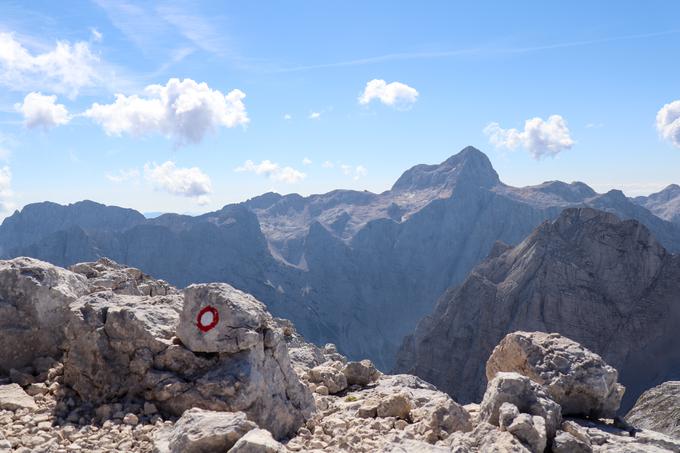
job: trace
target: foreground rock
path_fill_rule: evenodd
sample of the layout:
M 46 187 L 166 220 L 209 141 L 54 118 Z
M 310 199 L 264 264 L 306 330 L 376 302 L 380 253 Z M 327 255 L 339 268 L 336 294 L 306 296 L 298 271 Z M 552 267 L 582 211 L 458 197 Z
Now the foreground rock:
M 69 312 L 69 304 L 88 291 L 83 277 L 63 269 L 38 260 L 22 257 L 7 261 L 0 261 L 0 375 L 9 373 L 10 369 L 20 369 L 33 366 L 34 361 L 38 358 L 47 356 L 58 358 L 61 354 L 60 348 L 64 339 L 63 328 Z
M 404 342 L 397 371 L 417 374 L 463 403 L 479 401 L 485 390 L 485 371 L 482 365 L 505 335 L 517 331 L 535 330 L 560 333 L 594 352 L 619 371 L 619 380 L 627 389 L 621 403 L 624 411 L 632 406 L 641 393 L 662 380 L 677 379 L 677 365 L 680 361 L 680 338 L 675 333 L 680 322 L 680 255 L 669 254 L 642 224 L 632 220 L 621 220 L 612 214 L 587 208 L 565 209 L 557 220 L 543 224 L 517 246 L 483 262 L 472 271 L 464 282 L 444 295 L 432 315 L 423 319 L 413 335 Z M 611 413 L 616 397 L 605 402 L 608 384 L 595 390 L 603 406 L 593 410 Z
M 229 453 L 283 453 L 288 451 L 282 444 L 276 441 L 268 431 L 260 429 L 253 429 L 239 439 Z
M 680 381 L 668 381 L 643 393 L 634 406 L 625 417 L 627 422 L 637 427 L 656 431 L 673 437 L 680 438 Z
M 37 406 L 33 398 L 26 393 L 18 384 L 10 384 L 8 385 L 0 385 L 0 410 L 7 410 L 14 411 L 18 409 L 37 409 Z
M 87 278 L 87 282 L 91 292 L 106 290 L 110 290 L 117 294 L 143 296 L 151 296 L 175 294 L 177 290 L 166 282 L 162 280 L 157 280 L 145 274 L 138 269 L 121 265 L 107 258 L 101 258 L 97 261 L 92 263 L 79 263 L 74 265 L 69 268 L 72 272 L 82 275 Z
M 516 372 L 528 377 L 544 387 L 552 399 L 559 404 L 564 415 L 576 415 L 600 418 L 614 418 L 618 409 L 625 389 L 617 382 L 618 372 L 603 361 L 601 357 L 584 348 L 577 343 L 558 334 L 548 334 L 541 332 L 516 332 L 507 335 L 493 351 L 486 364 L 486 377 L 490 381 L 500 372 Z
M 277 437 L 286 436 L 298 428 L 314 409 L 311 394 L 299 381 L 290 364 L 285 343 L 276 325 L 261 303 L 225 284 L 195 285 L 187 289 L 185 299 L 179 294 L 164 296 L 126 296 L 103 291 L 81 298 L 73 304 L 67 327 L 68 344 L 64 360 L 64 381 L 75 390 L 83 400 L 96 404 L 123 398 L 142 398 L 153 403 L 164 413 L 180 416 L 185 410 L 195 407 L 219 411 L 243 411 L 262 427 L 268 429 Z M 215 332 L 227 332 L 224 337 L 207 336 L 197 351 L 191 350 L 192 343 L 185 332 L 193 328 L 197 337 L 202 334 L 195 318 L 180 319 L 180 314 L 215 306 L 219 312 Z M 177 331 L 190 342 L 187 348 L 173 337 Z M 250 317 L 250 312 L 257 313 L 256 320 Z
M 206 411 L 199 409 L 190 409 L 184 413 L 172 428 L 168 428 L 156 434 L 155 443 L 155 453 L 193 453 L 216 452 L 226 452 L 244 435 L 258 426 L 247 420 L 245 414 L 241 412 L 234 413 Z

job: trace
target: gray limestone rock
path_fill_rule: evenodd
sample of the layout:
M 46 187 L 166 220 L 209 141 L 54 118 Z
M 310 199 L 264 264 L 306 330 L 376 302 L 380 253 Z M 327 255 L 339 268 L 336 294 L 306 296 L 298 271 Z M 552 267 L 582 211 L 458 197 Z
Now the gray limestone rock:
M 589 416 L 600 418 L 614 418 L 618 409 L 625 389 L 617 382 L 618 372 L 603 361 L 601 357 L 573 341 L 558 334 L 548 334 L 541 332 L 514 332 L 506 336 L 494 349 L 486 365 L 486 376 L 489 381 L 499 372 L 516 372 L 528 377 L 544 387 L 552 399 L 561 406 L 563 415 L 572 415 Z
M 229 453 L 283 453 L 288 451 L 281 443 L 277 442 L 267 430 L 259 429 L 253 429 L 239 439 L 233 447 L 229 451 Z
M 668 381 L 644 392 L 626 416 L 626 421 L 636 427 L 659 432 L 680 439 L 680 381 Z
M 256 429 L 258 425 L 246 419 L 246 414 L 239 412 L 222 412 L 208 411 L 195 408 L 186 411 L 173 427 L 158 432 L 154 440 L 156 453 L 190 453 L 227 452 L 235 445 L 237 441 L 250 431 Z
M 86 401 L 97 403 L 128 397 L 144 398 L 164 413 L 178 416 L 193 407 L 219 411 L 243 411 L 253 420 L 279 438 L 295 431 L 310 415 L 314 407 L 311 392 L 301 384 L 290 363 L 285 342 L 269 314 L 253 298 L 249 305 L 243 307 L 244 313 L 234 312 L 232 318 L 226 317 L 234 331 L 248 332 L 248 348 L 240 349 L 244 342 L 226 343 L 240 347 L 226 346 L 224 350 L 211 352 L 193 351 L 175 338 L 184 302 L 182 294 L 163 296 L 129 296 L 103 291 L 79 298 L 73 305 L 66 331 L 68 340 L 64 361 L 64 381 Z M 213 303 L 226 292 L 236 291 L 223 285 L 197 285 L 190 290 L 206 295 L 205 304 Z M 249 310 L 256 306 L 261 325 L 252 325 Z
M 7 261 L 0 261 L 0 374 L 7 374 L 12 368 L 19 369 L 32 365 L 35 359 L 46 356 L 57 358 L 61 357 L 61 348 L 64 337 L 63 328 L 69 313 L 69 304 L 88 291 L 83 277 L 48 263 L 29 258 L 22 257 Z
M 505 403 L 511 403 L 522 413 L 545 418 L 545 426 L 548 440 L 552 440 L 562 421 L 560 405 L 552 400 L 543 387 L 526 377 L 516 373 L 499 372 L 489 383 L 480 407 L 480 420 L 500 427 L 501 421 L 501 409 Z
M 0 385 L 0 410 L 7 410 L 14 411 L 18 409 L 37 409 L 37 406 L 33 398 L 26 393 L 18 384 L 8 384 L 6 385 Z

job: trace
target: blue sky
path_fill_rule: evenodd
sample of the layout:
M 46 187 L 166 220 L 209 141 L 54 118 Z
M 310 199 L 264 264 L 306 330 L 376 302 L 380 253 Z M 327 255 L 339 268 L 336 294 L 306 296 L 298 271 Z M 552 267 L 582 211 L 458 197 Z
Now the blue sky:
M 404 170 L 417 163 L 437 163 L 470 144 L 486 152 L 505 183 L 530 186 L 547 180 L 584 181 L 600 192 L 616 187 L 632 196 L 657 191 L 680 178 L 680 101 L 680 32 L 680 3 L 670 1 L 562 2 L 369 2 L 335 1 L 150 3 L 97 0 L 90 2 L 1 2 L 0 11 L 0 203 L 6 214 L 28 203 L 47 200 L 68 204 L 85 198 L 147 211 L 203 212 L 271 190 L 307 194 L 345 188 L 385 191 Z

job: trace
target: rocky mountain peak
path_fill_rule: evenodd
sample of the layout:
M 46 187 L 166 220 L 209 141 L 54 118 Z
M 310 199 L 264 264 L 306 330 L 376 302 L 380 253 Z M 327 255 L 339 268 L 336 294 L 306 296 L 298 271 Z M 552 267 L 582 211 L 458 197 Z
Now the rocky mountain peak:
M 452 188 L 461 184 L 483 187 L 492 187 L 500 182 L 498 175 L 485 154 L 472 146 L 468 146 L 438 165 L 417 165 L 406 171 L 395 183 L 392 188 L 393 191 L 416 191 L 430 189 Z

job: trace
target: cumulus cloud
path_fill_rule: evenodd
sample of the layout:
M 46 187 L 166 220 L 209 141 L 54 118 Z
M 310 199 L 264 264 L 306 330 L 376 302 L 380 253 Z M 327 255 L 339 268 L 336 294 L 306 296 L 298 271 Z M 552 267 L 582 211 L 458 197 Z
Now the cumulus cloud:
M 312 112 L 308 117 L 310 119 L 314 119 L 312 120 L 319 119 L 321 116 L 321 112 Z
M 175 163 L 171 161 L 167 161 L 162 164 L 148 163 L 144 165 L 144 173 L 145 179 L 151 183 L 156 189 L 165 191 L 173 195 L 194 198 L 198 204 L 207 204 L 209 201 L 208 195 L 212 190 L 211 178 L 197 167 L 183 168 L 177 167 Z
M 676 147 L 680 148 L 680 100 L 676 100 L 663 106 L 658 112 L 656 118 L 656 127 L 660 134 L 664 139 L 668 140 Z
M 303 165 L 310 165 L 312 164 L 312 160 L 307 157 L 304 157 L 302 161 Z
M 83 115 L 90 118 L 102 126 L 106 134 L 118 136 L 125 134 L 141 136 L 153 133 L 159 133 L 171 138 L 179 145 L 201 142 L 206 134 L 215 130 L 221 126 L 229 128 L 248 124 L 249 120 L 244 103 L 245 93 L 237 89 L 233 90 L 226 94 L 210 88 L 206 83 L 198 83 L 191 79 L 182 79 L 172 78 L 164 85 L 151 85 L 146 87 L 144 98 L 136 95 L 128 96 L 117 94 L 114 102 L 110 104 L 95 103 Z
M 14 90 L 25 90 L 44 89 L 61 94 L 66 94 L 70 97 L 75 97 L 82 88 L 96 85 L 99 78 L 96 67 L 100 62 L 99 57 L 92 52 L 87 42 L 77 42 L 73 44 L 66 41 L 58 41 L 53 50 L 39 54 L 33 54 L 18 41 L 14 37 L 11 33 L 0 32 L 0 84 Z
M 360 104 L 365 105 L 369 104 L 372 100 L 378 100 L 385 105 L 397 108 L 410 108 L 417 100 L 419 94 L 417 90 L 405 84 L 398 82 L 387 83 L 381 79 L 374 79 L 367 83 L 363 93 L 358 100 Z
M 0 216 L 5 216 L 10 214 L 14 210 L 16 206 L 13 200 L 14 195 L 11 188 L 12 176 L 11 169 L 7 166 L 3 166 L 0 170 Z
M 120 183 L 133 180 L 137 180 L 140 176 L 139 170 L 135 168 L 130 169 L 126 169 L 120 170 L 116 173 L 109 173 L 105 175 L 108 180 L 115 183 Z
M 292 119 L 292 115 L 288 114 L 284 114 L 283 118 L 286 120 L 290 120 Z
M 323 162 L 322 165 L 323 168 L 334 168 L 335 164 L 331 161 L 326 160 L 326 161 Z
M 26 95 L 22 103 L 15 104 L 15 109 L 23 115 L 24 119 L 24 124 L 29 128 L 41 127 L 45 129 L 61 125 L 67 124 L 71 118 L 66 107 L 62 104 L 57 104 L 57 95 L 43 95 L 39 92 L 32 92 Z
M 296 183 L 301 181 L 306 178 L 306 174 L 289 166 L 282 166 L 269 160 L 264 160 L 257 164 L 251 160 L 247 160 L 243 165 L 236 168 L 235 172 L 250 172 L 259 175 L 266 176 L 272 180 L 287 183 Z
M 561 152 L 572 147 L 575 143 L 571 136 L 566 122 L 561 115 L 551 115 L 547 121 L 537 117 L 526 120 L 524 130 L 520 131 L 514 128 L 504 129 L 496 122 L 491 123 L 485 127 L 483 131 L 489 138 L 490 143 L 496 146 L 512 149 L 523 146 L 536 160 L 546 156 L 555 156 Z

